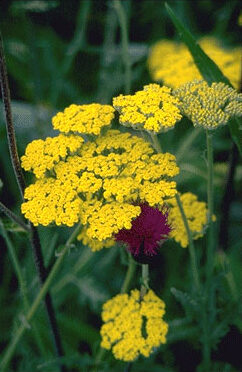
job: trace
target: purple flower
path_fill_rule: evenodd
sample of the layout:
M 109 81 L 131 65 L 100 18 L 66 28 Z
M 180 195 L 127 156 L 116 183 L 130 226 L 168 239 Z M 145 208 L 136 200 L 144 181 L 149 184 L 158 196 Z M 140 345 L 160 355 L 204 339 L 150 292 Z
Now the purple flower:
M 171 230 L 171 227 L 168 222 L 168 210 L 164 208 L 162 212 L 158 208 L 152 207 L 147 204 L 140 204 L 141 209 L 141 213 L 137 218 L 132 221 L 132 226 L 130 230 L 123 229 L 118 232 L 115 236 L 116 241 L 119 241 L 127 244 L 128 249 L 136 260 L 143 263 L 148 263 L 150 258 L 158 253 L 158 250 L 161 244 L 167 239 L 169 234 Z

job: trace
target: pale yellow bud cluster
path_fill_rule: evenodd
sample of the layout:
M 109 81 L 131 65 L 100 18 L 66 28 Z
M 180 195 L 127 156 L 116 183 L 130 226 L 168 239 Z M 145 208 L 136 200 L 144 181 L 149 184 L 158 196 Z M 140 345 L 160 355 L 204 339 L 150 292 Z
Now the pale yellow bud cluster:
M 180 108 L 183 114 L 185 115 L 193 122 L 194 126 L 200 126 L 209 129 L 216 129 L 218 126 L 226 124 L 232 116 L 242 116 L 242 94 L 239 93 L 234 89 L 223 83 L 212 83 L 210 87 L 207 82 L 203 80 L 198 81 L 196 80 L 185 84 L 178 88 L 172 93 L 180 100 Z

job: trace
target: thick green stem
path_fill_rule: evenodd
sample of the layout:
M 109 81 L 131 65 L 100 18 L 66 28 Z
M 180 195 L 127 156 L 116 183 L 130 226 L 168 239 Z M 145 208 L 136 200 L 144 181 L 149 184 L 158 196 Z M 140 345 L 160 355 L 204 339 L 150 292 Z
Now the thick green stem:
M 205 369 L 209 371 L 211 364 L 211 350 L 210 329 L 210 325 L 212 321 L 211 316 L 211 311 L 214 306 L 214 293 L 212 283 L 212 278 L 214 263 L 214 234 L 213 221 L 212 221 L 214 209 L 213 186 L 213 154 L 212 139 L 212 135 L 207 129 L 206 133 L 207 147 L 207 162 L 208 172 L 207 191 L 208 217 L 208 226 L 207 249 L 206 278 L 205 304 L 204 315 L 204 322 L 203 327 L 204 331 L 203 344 L 203 364 Z
M 147 291 L 149 287 L 149 265 L 147 264 L 142 264 L 142 283 L 140 293 L 140 298 L 142 299 L 147 292 Z
M 160 143 L 158 139 L 157 134 L 150 133 L 150 136 L 152 140 L 154 148 L 155 148 L 155 149 L 159 154 L 159 152 L 162 153 L 162 149 Z
M 207 192 L 208 214 L 208 233 L 207 254 L 206 281 L 207 292 L 210 293 L 211 283 L 211 279 L 213 270 L 214 260 L 214 234 L 213 223 L 212 219 L 214 211 L 214 207 L 213 186 L 213 154 L 212 139 L 212 135 L 207 129 L 206 133 L 207 143 L 207 157 L 208 175 Z
M 121 289 L 121 293 L 126 293 L 129 289 L 130 284 L 134 275 L 136 268 L 136 264 L 132 257 L 130 253 L 129 254 L 129 261 L 128 270 L 127 270 L 125 278 Z
M 43 285 L 39 293 L 36 298 L 32 304 L 25 317 L 27 323 L 31 321 L 42 301 L 49 289 L 63 261 L 65 256 L 69 249 L 71 244 L 74 240 L 78 234 L 80 229 L 80 225 L 78 225 L 71 235 L 67 241 L 61 255 L 57 259 L 51 270 L 51 271 Z M 16 347 L 24 333 L 26 329 L 26 324 L 22 324 L 17 330 L 10 344 L 7 349 L 5 354 L 1 362 L 0 367 L 1 372 L 7 371 L 6 369 L 13 356 Z
M 188 221 L 184 211 L 180 197 L 178 193 L 176 195 L 176 199 L 178 207 L 180 211 L 185 228 L 188 238 L 188 243 L 191 266 L 192 275 L 195 288 L 197 292 L 200 292 L 200 283 L 198 269 L 197 259 L 193 240 L 190 228 L 189 227 Z
M 125 92 L 127 95 L 130 91 L 131 85 L 131 63 L 129 54 L 129 50 L 128 33 L 127 18 L 122 4 L 120 0 L 114 0 L 113 3 L 115 9 L 117 13 L 118 18 L 121 30 L 121 36 L 122 52 L 122 56 L 125 69 L 125 79 L 124 77 L 125 85 Z

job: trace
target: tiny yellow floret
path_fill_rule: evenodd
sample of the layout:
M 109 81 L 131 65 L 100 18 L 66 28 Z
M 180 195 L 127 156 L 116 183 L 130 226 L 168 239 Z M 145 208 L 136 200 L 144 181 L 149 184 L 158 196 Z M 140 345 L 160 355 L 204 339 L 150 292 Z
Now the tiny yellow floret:
M 113 107 L 120 112 L 120 123 L 125 126 L 130 126 L 134 129 L 143 130 L 154 133 L 158 133 L 166 131 L 173 128 L 178 120 L 182 119 L 179 111 L 177 98 L 171 95 L 171 89 L 164 86 L 162 87 L 157 84 L 145 85 L 142 91 L 138 91 L 133 95 L 121 95 L 113 99 Z
M 150 289 L 141 300 L 140 290 L 132 290 L 130 294 L 120 294 L 107 301 L 103 306 L 102 315 L 102 319 L 104 323 L 101 329 L 101 336 L 102 338 L 101 347 L 108 350 L 111 350 L 115 358 L 126 362 L 130 362 L 135 360 L 140 355 L 147 357 L 159 346 L 166 343 L 166 337 L 168 330 L 168 325 L 163 319 L 165 312 L 165 303 Z

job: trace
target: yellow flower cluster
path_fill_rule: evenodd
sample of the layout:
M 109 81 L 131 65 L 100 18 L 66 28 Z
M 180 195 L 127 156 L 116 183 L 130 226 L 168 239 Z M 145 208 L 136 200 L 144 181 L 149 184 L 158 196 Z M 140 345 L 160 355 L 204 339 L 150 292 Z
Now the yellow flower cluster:
M 193 122 L 194 126 L 201 126 L 208 129 L 215 129 L 221 125 L 225 125 L 232 116 L 242 116 L 242 94 L 237 92 L 236 90 L 223 83 L 212 83 L 211 87 L 205 81 L 201 80 L 200 81 L 194 80 L 196 81 L 189 82 L 176 89 L 173 93 L 179 100 L 182 113 L 188 117 Z
M 207 210 L 205 202 L 201 202 L 197 200 L 197 196 L 191 193 L 185 193 L 180 196 L 184 211 L 187 218 L 189 227 L 193 237 L 193 239 L 197 239 L 203 235 L 203 231 L 206 226 L 207 222 Z M 173 198 L 168 202 L 171 206 L 169 211 L 168 220 L 172 228 L 171 232 L 169 233 L 169 237 L 174 239 L 177 242 L 184 248 L 188 246 L 188 237 L 186 231 L 180 211 L 175 198 Z
M 154 45 L 151 49 L 150 55 L 148 59 L 148 65 L 153 81 L 162 81 L 167 85 L 173 88 L 175 88 L 189 81 L 196 79 L 201 79 L 200 73 L 193 61 L 193 59 L 185 44 L 174 42 L 170 40 L 161 40 Z M 210 37 L 200 39 L 199 44 L 201 47 L 208 55 L 219 67 L 235 88 L 239 89 L 240 82 L 241 60 L 241 48 L 225 49 L 220 46 L 217 39 Z
M 74 155 L 81 147 L 84 141 L 81 136 L 69 135 L 60 134 L 59 136 L 53 138 L 49 137 L 44 140 L 35 140 L 28 144 L 25 151 L 25 155 L 21 159 L 22 163 L 22 167 L 27 171 L 32 171 L 37 178 L 41 178 L 45 175 L 46 171 L 52 170 L 55 164 L 57 164 L 60 160 L 64 161 L 66 157 L 70 155 Z
M 86 238 L 102 241 L 109 239 L 122 228 L 131 229 L 131 221 L 140 214 L 141 210 L 136 201 L 147 202 L 151 205 L 162 204 L 167 199 L 173 197 L 176 193 L 176 183 L 170 179 L 178 174 L 179 170 L 175 162 L 175 157 L 171 154 L 155 154 L 152 146 L 141 138 L 126 133 L 122 133 L 117 130 L 110 130 L 103 136 L 97 137 L 95 141 L 85 143 L 79 135 L 60 135 L 52 139 L 54 143 L 59 143 L 61 138 L 77 140 L 62 150 L 58 147 L 49 149 L 45 142 L 52 142 L 48 138 L 40 143 L 44 149 L 40 155 L 38 151 L 39 141 L 34 141 L 27 147 L 26 152 L 22 159 L 24 169 L 33 171 L 39 178 L 25 190 L 25 201 L 22 205 L 22 213 L 35 225 L 47 225 L 54 222 L 58 225 L 72 226 L 77 222 L 81 222 L 86 228 L 85 232 Z M 102 246 L 93 244 L 93 250 L 98 249 Z
M 165 86 L 161 87 L 157 84 L 152 84 L 144 86 L 143 90 L 137 92 L 133 95 L 121 95 L 113 99 L 113 107 L 120 112 L 120 123 L 126 126 L 130 126 L 134 129 L 146 130 L 150 132 L 157 133 L 171 129 L 174 127 L 176 122 L 182 118 L 178 108 L 178 100 L 171 95 L 171 89 Z
M 112 106 L 108 105 L 103 105 L 96 103 L 92 103 L 94 104 L 80 105 L 72 104 L 63 111 L 65 112 L 60 112 L 55 116 L 53 117 L 52 122 L 54 129 L 57 129 L 62 132 L 66 133 L 71 132 L 75 132 L 83 134 L 90 134 L 99 135 L 103 127 L 109 126 L 111 122 L 114 117 L 114 110 Z
M 106 302 L 103 306 L 102 317 L 104 324 L 101 329 L 101 334 L 102 338 L 101 347 L 108 350 L 112 349 L 112 352 L 115 358 L 127 362 L 134 361 L 140 355 L 147 357 L 153 352 L 153 350 L 166 342 L 166 335 L 168 331 L 168 324 L 162 319 L 165 312 L 165 303 L 150 289 L 141 300 L 140 298 L 140 291 L 134 289 L 130 295 L 126 294 L 120 294 Z

